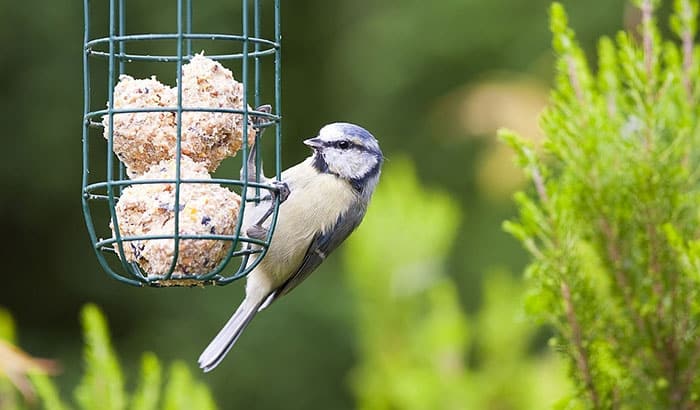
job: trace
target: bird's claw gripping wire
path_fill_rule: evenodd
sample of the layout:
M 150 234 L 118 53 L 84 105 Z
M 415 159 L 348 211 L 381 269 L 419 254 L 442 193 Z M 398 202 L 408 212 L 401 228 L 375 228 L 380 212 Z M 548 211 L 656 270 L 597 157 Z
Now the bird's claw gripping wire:
M 261 182 L 269 183 L 274 186 L 270 194 L 270 206 L 257 222 L 246 230 L 246 235 L 251 238 L 260 240 L 264 240 L 268 235 L 269 229 L 262 226 L 273 213 L 278 201 L 281 205 L 288 197 L 291 191 L 285 182 L 265 179 L 262 169 L 262 164 L 260 170 L 257 169 L 257 145 L 262 135 L 264 128 L 259 127 L 264 120 L 263 116 L 255 116 L 253 123 L 257 130 L 254 144 L 251 148 L 246 164 L 247 172 L 247 182 L 256 182 L 259 173 Z M 267 113 L 271 113 L 272 107 L 266 104 L 257 108 L 256 111 Z
M 250 149 L 245 167 L 247 171 L 247 182 L 256 182 L 258 177 L 257 160 L 257 148 L 258 142 L 262 137 L 265 128 L 261 128 L 260 125 L 265 121 L 265 117 L 256 114 L 253 119 L 253 126 L 256 130 L 254 142 Z M 272 109 L 271 105 L 265 104 L 256 108 L 256 111 L 268 114 L 271 113 Z M 262 169 L 262 164 L 259 173 L 261 179 L 265 178 Z M 241 173 L 241 179 L 243 179 L 244 170 L 242 168 Z
M 263 223 L 271 216 L 274 211 L 277 201 L 281 204 L 286 201 L 291 192 L 288 186 L 288 184 L 282 181 L 277 181 L 275 180 L 270 182 L 274 187 L 270 196 L 271 200 L 270 206 L 267 210 L 256 223 L 247 229 L 246 234 L 249 237 L 254 239 L 263 240 L 268 236 L 269 229 L 264 227 Z

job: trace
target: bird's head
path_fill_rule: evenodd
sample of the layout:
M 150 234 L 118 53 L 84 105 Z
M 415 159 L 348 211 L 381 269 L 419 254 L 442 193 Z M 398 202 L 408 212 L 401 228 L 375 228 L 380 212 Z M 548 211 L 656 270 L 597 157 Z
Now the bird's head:
M 359 191 L 363 191 L 368 188 L 373 189 L 377 181 L 383 160 L 383 155 L 376 140 L 368 131 L 361 127 L 350 123 L 333 123 L 323 127 L 320 131 L 318 136 L 303 142 L 314 150 L 313 165 L 319 172 L 332 174 L 348 181 Z

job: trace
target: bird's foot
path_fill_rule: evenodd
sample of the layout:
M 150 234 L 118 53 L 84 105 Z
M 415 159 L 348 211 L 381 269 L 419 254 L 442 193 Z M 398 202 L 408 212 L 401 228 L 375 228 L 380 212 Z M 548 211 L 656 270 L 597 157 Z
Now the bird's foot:
M 271 183 L 275 188 L 275 192 L 273 192 L 273 200 L 275 196 L 279 197 L 280 204 L 286 201 L 289 196 L 291 192 L 289 187 L 287 183 L 282 181 L 273 180 Z
M 265 128 L 260 126 L 268 119 L 266 117 L 259 115 L 254 115 L 252 119 L 253 126 L 255 129 L 255 135 L 253 144 L 249 148 L 249 152 L 247 160 L 240 172 L 240 179 L 250 182 L 258 182 L 265 179 L 261 163 L 259 171 L 257 167 L 258 144 L 261 138 Z M 257 107 L 255 111 L 268 114 L 272 112 L 272 107 L 268 104 Z M 247 173 L 247 178 L 243 175 Z
M 260 125 L 264 123 L 267 119 L 266 117 L 259 115 L 255 115 L 253 119 L 253 123 L 256 128 L 260 128 Z M 272 112 L 272 108 L 270 104 L 266 104 L 258 107 L 254 110 L 256 111 L 264 113 L 269 114 Z
M 264 241 L 267 237 L 269 230 L 261 225 L 256 224 L 250 227 L 246 231 L 246 235 L 250 238 L 259 240 Z
M 271 193 L 271 203 L 268 209 L 257 222 L 246 230 L 246 235 L 250 238 L 261 240 L 265 240 L 269 232 L 268 228 L 263 227 L 263 223 L 273 214 L 276 204 L 275 198 L 279 198 L 280 204 L 287 200 L 291 192 L 287 183 L 280 181 L 270 181 L 274 188 Z

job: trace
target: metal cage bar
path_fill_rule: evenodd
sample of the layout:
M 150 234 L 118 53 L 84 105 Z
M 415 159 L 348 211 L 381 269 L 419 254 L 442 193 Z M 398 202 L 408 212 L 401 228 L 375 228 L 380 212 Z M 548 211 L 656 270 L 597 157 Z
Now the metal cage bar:
M 104 7 L 106 3 L 84 0 L 83 74 L 84 102 L 82 140 L 83 150 L 82 205 L 88 233 L 99 263 L 108 274 L 119 281 L 136 286 L 186 286 L 211 284 L 224 285 L 246 276 L 265 255 L 277 222 L 279 200 L 275 204 L 270 230 L 265 241 L 246 237 L 241 233 L 246 204 L 260 199 L 260 190 L 270 192 L 276 189 L 273 185 L 262 182 L 258 173 L 254 181 L 249 181 L 246 166 L 239 178 L 181 179 L 182 137 L 182 115 L 186 112 L 219 112 L 243 115 L 243 142 L 239 155 L 244 163 L 251 148 L 248 143 L 248 118 L 257 118 L 258 129 L 274 127 L 275 176 L 278 181 L 281 175 L 281 53 L 280 0 L 241 0 L 240 33 L 193 33 L 193 0 L 176 0 L 176 33 L 128 33 L 127 0 L 108 0 L 108 35 L 92 37 L 91 15 L 96 7 Z M 241 61 L 240 79 L 244 88 L 242 109 L 183 106 L 182 87 L 178 87 L 177 104 L 172 107 L 118 109 L 114 107 L 114 89 L 118 76 L 128 73 L 130 63 L 167 64 L 175 63 L 177 84 L 182 84 L 182 66 L 193 57 L 193 41 L 208 41 L 242 46 L 242 50 L 208 55 L 210 59 L 220 61 Z M 140 112 L 173 112 L 176 117 L 175 178 L 169 179 L 129 180 L 125 168 L 114 153 L 114 115 Z M 242 198 L 233 235 L 214 234 L 196 235 L 180 232 L 181 187 L 186 184 L 215 184 L 235 190 Z M 122 236 L 115 207 L 124 188 L 141 184 L 174 184 L 173 233 L 168 235 Z M 230 243 L 226 256 L 219 264 L 205 273 L 175 275 L 182 240 L 223 240 Z M 169 268 L 165 274 L 154 275 L 143 272 L 136 262 L 127 262 L 124 246 L 130 241 L 173 240 L 173 254 Z M 273 113 L 248 108 L 249 95 L 257 108 L 264 101 L 261 93 L 263 61 L 269 58 L 274 63 Z M 129 44 L 153 41 L 175 41 L 177 51 L 172 55 L 139 53 L 128 51 Z M 105 84 L 107 99 L 106 108 L 95 108 L 93 80 L 106 76 L 91 67 L 100 60 L 108 62 Z M 262 38 L 262 12 L 264 5 L 273 9 L 274 40 Z M 98 227 L 95 222 L 109 216 L 114 228 L 109 237 L 103 238 L 97 232 L 108 229 L 104 226 Z M 93 150 L 104 148 L 106 153 L 104 164 L 94 154 Z M 106 141 L 102 136 L 102 119 L 106 119 L 108 130 Z M 108 211 L 99 214 L 96 208 L 98 204 L 107 205 Z M 253 9 L 252 34 L 250 28 L 250 1 Z M 252 82 L 249 73 L 251 60 L 253 69 Z M 248 188 L 254 188 L 255 195 L 249 195 Z M 102 172 L 103 178 L 95 177 Z

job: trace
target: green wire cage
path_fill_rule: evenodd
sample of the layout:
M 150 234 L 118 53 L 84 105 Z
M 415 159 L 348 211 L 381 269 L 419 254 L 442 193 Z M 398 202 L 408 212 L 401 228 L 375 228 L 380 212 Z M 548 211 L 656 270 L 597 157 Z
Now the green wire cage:
M 280 0 L 241 0 L 240 19 L 232 20 L 231 26 L 241 31 L 233 33 L 209 32 L 194 32 L 193 27 L 194 0 L 168 0 L 169 6 L 175 8 L 175 32 L 158 33 L 154 30 L 134 31 L 127 23 L 127 6 L 137 8 L 139 1 L 116 0 L 102 1 L 84 0 L 84 88 L 82 206 L 90 240 L 102 268 L 111 276 L 122 282 L 137 286 L 179 286 L 224 285 L 243 277 L 255 267 L 267 250 L 277 218 L 279 200 L 275 201 L 269 231 L 265 239 L 252 239 L 242 233 L 242 223 L 246 205 L 274 192 L 276 187 L 260 177 L 260 155 L 256 155 L 258 165 L 256 175 L 251 177 L 245 163 L 252 149 L 261 150 L 260 144 L 249 145 L 249 128 L 254 127 L 252 133 L 258 141 L 266 128 L 267 151 L 274 152 L 274 159 L 266 158 L 279 181 L 281 169 L 280 147 L 281 137 L 280 94 L 281 63 Z M 210 178 L 184 178 L 182 172 L 183 112 L 225 113 L 242 117 L 242 146 L 236 156 L 242 171 L 223 175 L 219 172 Z M 175 118 L 174 177 L 154 179 L 128 177 L 128 170 L 114 151 L 115 117 L 126 114 L 170 112 Z M 233 71 L 243 87 L 241 108 L 189 106 L 183 104 L 183 67 L 202 50 L 208 50 L 206 57 L 225 66 L 235 64 Z M 212 184 L 227 188 L 241 196 L 232 234 L 213 232 L 192 234 L 182 231 L 184 201 L 182 193 L 186 186 L 212 186 Z M 121 195 L 128 189 L 137 185 L 170 187 L 174 201 L 171 210 L 173 226 L 169 232 L 154 234 L 122 235 L 117 209 Z M 173 73 L 178 87 L 173 103 L 162 107 L 115 108 L 115 87 L 122 75 L 130 75 L 140 70 L 146 73 Z M 196 272 L 181 272 L 177 270 L 186 241 L 214 241 L 224 244 L 224 256 L 204 269 Z M 171 241 L 172 246 L 166 271 L 155 274 L 144 269 L 136 259 L 127 257 L 128 250 L 151 241 Z M 256 108 L 269 103 L 273 109 L 250 108 L 249 104 Z M 272 39 L 262 38 L 267 32 Z M 274 141 L 274 151 L 269 149 Z

